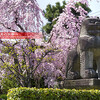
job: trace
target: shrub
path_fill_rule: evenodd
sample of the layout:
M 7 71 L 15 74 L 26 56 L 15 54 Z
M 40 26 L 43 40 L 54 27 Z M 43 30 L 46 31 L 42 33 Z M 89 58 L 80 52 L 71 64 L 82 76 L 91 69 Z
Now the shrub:
M 18 85 L 14 76 L 12 75 L 8 75 L 8 77 L 5 73 L 5 77 L 1 80 L 1 89 L 2 93 L 7 94 L 7 92 L 9 89 L 18 87 Z
M 7 95 L 5 94 L 1 94 L 0 97 L 0 99 L 7 100 Z
M 14 88 L 9 90 L 7 96 L 7 100 L 100 100 L 100 90 L 79 90 L 71 89 L 73 90 L 69 89 L 56 89 L 48 88 L 50 89 L 46 88 L 42 89 L 41 87 L 40 89 L 32 88 L 21 87 L 19 88 Z

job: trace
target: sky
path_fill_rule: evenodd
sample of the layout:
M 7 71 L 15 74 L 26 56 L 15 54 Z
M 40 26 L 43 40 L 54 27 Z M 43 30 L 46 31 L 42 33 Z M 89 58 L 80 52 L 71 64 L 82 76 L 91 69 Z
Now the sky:
M 92 16 L 99 16 L 100 18 L 100 5 L 100 0 L 93 0 L 89 0 L 89 4 L 92 11 L 89 15 Z M 42 10 L 45 10 L 46 6 L 49 4 L 55 5 L 56 2 L 60 2 L 62 5 L 62 2 L 63 0 L 37 0 L 37 1 L 39 5 Z M 42 18 L 42 19 L 44 23 L 45 25 L 47 21 L 45 18 L 44 18 Z M 65 0 L 65 1 L 69 1 L 67 0 Z M 98 1 L 99 1 L 98 3 L 97 1 Z

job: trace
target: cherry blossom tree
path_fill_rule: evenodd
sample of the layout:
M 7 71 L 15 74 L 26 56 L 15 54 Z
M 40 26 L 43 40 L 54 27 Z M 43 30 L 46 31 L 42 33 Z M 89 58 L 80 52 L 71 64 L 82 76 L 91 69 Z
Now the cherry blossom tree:
M 46 57 L 46 55 L 52 52 L 52 54 L 54 49 L 48 49 L 52 46 L 48 46 L 51 44 L 47 44 L 45 49 L 45 45 L 39 45 L 39 43 L 36 43 L 35 39 L 30 39 L 15 41 L 11 42 L 10 40 L 8 41 L 0 39 L 1 47 L 0 51 L 1 51 L 0 59 L 3 64 L 0 65 L 3 66 L 3 69 L 6 69 L 7 73 L 10 74 L 15 75 L 13 76 L 17 78 L 16 79 L 19 85 L 22 86 L 30 87 L 35 86 L 34 83 L 35 81 L 36 85 L 38 80 L 36 75 L 38 75 L 38 73 L 41 73 L 41 75 L 38 76 L 38 78 L 40 78 L 42 77 L 42 71 L 43 72 L 41 67 L 39 68 L 38 68 L 43 61 L 45 62 L 47 61 L 43 59 Z M 37 3 L 36 0 L 4 0 L 0 2 L 0 7 L 1 11 L 0 12 L 0 31 L 3 32 L 39 32 L 39 29 L 42 24 L 41 18 L 40 17 L 40 13 L 42 13 L 42 12 Z M 41 48 L 41 49 L 39 52 L 38 50 Z
M 86 0 L 77 0 L 79 1 L 75 0 L 77 1 L 73 0 L 69 0 L 71 1 L 66 5 L 64 10 L 57 19 L 58 19 L 52 30 L 50 34 L 51 34 L 50 40 L 49 41 L 54 44 L 61 50 L 61 52 L 57 54 L 52 56 L 52 57 L 57 60 L 53 62 L 55 66 L 56 66 L 59 71 L 60 68 L 59 75 L 60 77 L 57 78 L 60 79 L 58 78 L 63 77 L 62 79 L 67 76 L 65 76 L 66 71 L 65 68 L 66 68 L 67 58 L 66 60 L 68 52 L 77 45 L 79 35 L 81 26 L 81 24 L 83 20 L 87 15 L 88 13 L 85 9 L 80 6 L 77 6 L 76 8 L 76 2 L 80 2 L 88 7 L 88 1 Z M 73 9 L 74 11 L 76 14 L 76 15 L 72 13 Z
M 70 0 L 65 7 L 64 10 L 57 19 L 58 19 L 51 32 L 51 36 L 48 42 L 48 43 L 39 40 L 38 43 L 35 39 L 23 40 L 17 41 L 13 43 L 9 41 L 3 41 L 1 38 L 0 43 L 2 44 L 1 49 L 1 55 L 0 60 L 2 61 L 4 69 L 8 70 L 7 74 L 11 74 L 15 76 L 20 86 L 25 86 L 30 87 L 34 86 L 33 81 L 35 81 L 37 85 L 38 83 L 39 85 L 36 87 L 40 87 L 40 82 L 42 77 L 44 79 L 44 83 L 49 87 L 53 87 L 53 86 L 57 85 L 56 81 L 65 79 L 65 70 L 66 62 L 67 55 L 69 51 L 70 50 L 76 46 L 78 38 L 80 31 L 81 24 L 84 18 L 86 17 L 87 13 L 81 6 L 75 6 L 76 2 L 80 2 L 85 5 L 88 6 L 88 1 L 86 0 Z M 39 7 L 36 1 L 37 0 L 4 0 L 0 2 L 0 10 L 1 8 L 0 15 L 0 31 L 3 32 L 31 32 L 39 32 L 39 28 L 42 23 L 40 16 L 41 9 Z M 76 15 L 75 16 L 72 12 L 73 9 L 76 13 Z M 6 57 L 4 57 L 4 54 L 7 54 Z M 8 60 L 7 62 L 7 58 L 8 56 Z
M 39 27 L 41 26 L 42 22 L 41 18 L 40 17 L 40 13 L 42 13 L 42 10 L 40 9 L 38 4 L 36 0 L 2 0 L 0 3 L 0 10 L 1 8 L 0 15 L 0 25 L 1 23 L 0 31 L 6 31 L 4 32 L 8 31 L 23 32 L 39 32 Z

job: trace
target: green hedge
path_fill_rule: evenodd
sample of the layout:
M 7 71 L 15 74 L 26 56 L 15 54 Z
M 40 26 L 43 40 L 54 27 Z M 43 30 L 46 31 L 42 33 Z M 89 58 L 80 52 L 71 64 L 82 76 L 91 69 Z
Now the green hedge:
M 14 88 L 9 90 L 7 96 L 7 100 L 100 100 L 100 90 L 79 90 L 71 89 L 73 90 L 69 89 L 55 89 L 49 88 L 51 89 L 45 88 L 43 89 L 39 88 L 41 89 L 31 88 L 21 87 L 19 88 Z
M 5 94 L 0 94 L 0 99 L 5 100 L 7 100 L 7 95 Z

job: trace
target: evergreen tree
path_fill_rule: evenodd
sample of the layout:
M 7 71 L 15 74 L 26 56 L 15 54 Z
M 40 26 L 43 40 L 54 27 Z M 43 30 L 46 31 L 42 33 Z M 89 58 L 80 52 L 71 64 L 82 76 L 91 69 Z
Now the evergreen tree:
M 50 4 L 47 5 L 46 10 L 43 11 L 45 15 L 45 17 L 48 21 L 48 22 L 43 28 L 44 32 L 45 31 L 48 35 L 52 29 L 54 24 L 56 24 L 56 19 L 54 22 L 53 19 L 58 17 L 60 14 L 61 13 L 62 13 L 64 8 L 66 4 L 65 0 L 64 2 L 63 0 L 63 3 L 62 7 L 58 1 L 55 6 Z

